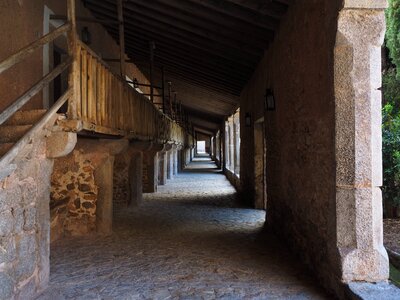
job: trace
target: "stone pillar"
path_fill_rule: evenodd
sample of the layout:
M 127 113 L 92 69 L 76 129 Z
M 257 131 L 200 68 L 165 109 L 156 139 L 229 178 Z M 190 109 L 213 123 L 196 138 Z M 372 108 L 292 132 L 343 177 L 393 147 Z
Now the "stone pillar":
M 179 162 L 178 160 L 179 152 L 178 148 L 175 147 L 175 150 L 174 148 L 172 153 L 173 159 L 173 175 L 177 175 L 179 171 Z
M 146 193 L 152 193 L 157 192 L 158 174 L 158 155 L 156 151 L 147 151 L 143 153 L 143 192 Z
M 114 156 L 108 156 L 94 171 L 95 182 L 98 187 L 97 199 L 96 204 L 96 222 L 97 232 L 101 234 L 108 235 L 112 233 L 113 206 L 113 174 Z
M 173 179 L 174 171 L 174 151 L 172 148 L 171 150 L 167 152 L 167 179 Z
M 167 182 L 167 172 L 168 162 L 167 155 L 167 151 L 163 151 L 158 153 L 159 163 L 158 180 L 158 184 L 161 185 L 165 185 Z
M 131 159 L 128 172 L 129 178 L 130 198 L 128 204 L 128 208 L 132 208 L 136 207 L 142 203 L 143 197 L 143 170 L 142 166 L 143 162 L 143 156 L 142 152 L 133 152 L 131 155 Z
M 337 36 L 335 50 L 336 143 L 336 216 L 331 222 L 331 240 L 334 244 L 330 249 L 337 249 L 338 273 L 343 282 L 358 281 L 365 281 L 374 282 L 388 279 L 388 257 L 383 245 L 382 210 L 382 199 L 380 187 L 382 183 L 381 117 L 381 47 L 384 38 L 385 26 L 384 8 L 387 1 L 368 1 L 346 0 L 344 8 L 339 15 Z

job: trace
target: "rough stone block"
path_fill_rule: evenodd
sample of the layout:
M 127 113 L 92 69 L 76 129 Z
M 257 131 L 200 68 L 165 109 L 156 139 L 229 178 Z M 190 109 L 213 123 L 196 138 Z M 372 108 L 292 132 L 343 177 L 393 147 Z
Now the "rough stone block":
M 77 135 L 76 133 L 68 132 L 54 132 L 47 140 L 47 157 L 52 158 L 56 158 L 63 157 L 67 155 L 73 151 L 77 142 Z
M 29 207 L 24 210 L 24 222 L 23 229 L 28 231 L 34 229 L 36 222 L 36 208 L 34 207 Z
M 0 272 L 0 299 L 8 299 L 13 295 L 14 291 L 14 283 L 10 276 L 3 272 Z
M 14 228 L 14 217 L 11 211 L 7 210 L 0 213 L 0 236 L 7 236 L 11 234 L 13 232 Z
M 0 238 L 0 265 L 3 263 L 9 263 L 16 259 L 16 248 L 15 241 L 14 237 L 2 237 L 4 238 Z

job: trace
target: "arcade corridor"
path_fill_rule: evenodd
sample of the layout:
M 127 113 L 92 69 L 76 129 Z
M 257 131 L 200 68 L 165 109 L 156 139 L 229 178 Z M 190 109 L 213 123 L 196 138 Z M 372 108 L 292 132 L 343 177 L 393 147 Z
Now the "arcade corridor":
M 51 245 L 51 275 L 49 288 L 38 299 L 216 299 L 323 299 L 327 297 L 315 283 L 270 232 L 263 227 L 265 211 L 242 208 L 235 204 L 236 192 L 226 179 L 208 158 L 197 158 L 181 173 L 166 185 L 159 187 L 159 192 L 144 195 L 144 204 L 129 211 L 115 211 L 114 233 L 108 237 L 85 237 L 73 239 L 61 239 Z

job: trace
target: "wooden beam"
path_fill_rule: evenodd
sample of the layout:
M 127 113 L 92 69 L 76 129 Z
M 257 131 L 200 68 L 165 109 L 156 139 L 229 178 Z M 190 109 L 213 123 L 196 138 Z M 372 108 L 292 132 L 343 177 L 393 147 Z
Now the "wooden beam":
M 225 18 L 229 17 L 234 19 L 237 21 L 241 21 L 254 26 L 266 29 L 271 29 L 272 27 L 275 31 L 280 23 L 277 20 L 269 18 L 254 11 L 244 10 L 225 1 L 217 0 L 177 0 L 181 6 L 181 2 L 189 2 L 195 6 L 197 6 L 193 9 L 201 9 L 201 7 L 206 8 L 210 14 L 213 13 L 220 13 L 219 17 Z
M 156 11 L 174 20 L 178 20 L 192 25 L 198 28 L 202 28 L 210 32 L 213 32 L 230 38 L 235 37 L 238 39 L 244 35 L 251 41 L 268 41 L 275 30 L 275 25 L 269 29 L 260 28 L 232 18 L 222 18 L 219 13 L 214 14 L 208 10 L 195 7 L 186 1 L 180 3 L 176 1 L 164 0 L 149 1 L 143 0 L 135 0 L 134 3 L 152 10 L 151 12 Z M 235 31 L 231 29 L 235 27 Z
M 260 14 L 280 20 L 287 11 L 288 5 L 281 2 L 275 1 L 259 1 L 237 0 L 226 0 L 224 1 L 229 2 L 233 5 L 237 5 L 239 8 L 251 10 L 260 13 Z
M 181 61 L 186 61 L 189 65 L 195 63 L 199 64 L 203 67 L 209 67 L 215 70 L 223 71 L 232 76 L 236 78 L 240 78 L 243 80 L 247 80 L 249 75 L 253 73 L 255 66 L 251 68 L 249 67 L 245 67 L 235 62 L 231 62 L 223 61 L 205 56 L 200 53 L 196 55 L 192 54 L 190 50 L 186 51 L 182 49 L 175 47 L 171 47 L 163 43 L 157 46 L 157 56 L 162 57 L 173 57 L 177 58 Z M 135 49 L 139 48 L 144 49 L 146 41 L 140 38 L 133 39 L 130 34 L 127 34 L 126 42 L 128 49 Z M 113 34 L 111 35 L 115 35 L 115 29 L 108 29 Z M 130 62 L 135 63 L 134 60 Z
M 68 103 L 68 119 L 75 119 L 77 116 L 77 112 L 76 101 L 80 101 L 79 96 L 80 79 L 78 82 L 79 70 L 77 52 L 77 43 L 78 39 L 77 34 L 76 11 L 76 5 L 75 0 L 67 0 L 67 13 L 68 21 L 71 25 L 68 35 L 68 51 L 71 58 L 73 59 L 72 66 L 69 77 L 69 86 L 72 90 L 72 96 Z
M 150 99 L 154 104 L 154 75 L 153 77 L 154 69 L 154 55 L 155 45 L 154 41 L 150 41 L 149 43 L 150 61 Z
M 170 34 L 161 34 L 159 30 L 148 27 L 142 26 L 139 24 L 133 24 L 126 20 L 125 24 L 128 26 L 128 31 L 130 36 L 135 36 L 135 38 L 144 38 L 148 40 L 153 40 L 159 44 L 167 44 L 172 47 L 183 49 L 192 49 L 202 55 L 205 53 L 218 57 L 219 59 L 228 60 L 244 66 L 255 66 L 259 60 L 261 56 L 245 55 L 239 51 L 228 47 L 221 47 L 215 44 L 202 44 L 198 42 L 192 42 Z M 109 13 L 93 8 L 92 10 L 96 15 L 109 17 L 110 13 Z M 115 27 L 107 26 L 105 27 L 109 30 L 111 29 L 115 30 Z
M 124 27 L 123 4 L 123 0 L 117 0 L 118 19 L 119 25 L 119 36 L 120 56 L 120 69 L 121 75 L 124 79 L 126 74 L 125 59 L 125 46 Z
M 131 24 L 131 28 L 135 28 L 146 32 L 152 31 L 165 36 L 172 36 L 179 39 L 190 41 L 192 43 L 207 45 L 213 44 L 217 45 L 222 49 L 229 47 L 248 55 L 259 56 L 263 54 L 263 49 L 246 45 L 244 42 L 238 43 L 226 40 L 215 40 L 209 37 L 198 34 L 194 34 L 190 32 L 178 29 L 167 23 L 163 23 L 156 20 L 152 20 L 149 16 L 148 18 L 134 14 L 132 20 L 136 21 L 126 20 L 125 24 L 127 28 Z M 96 2 L 96 4 L 91 5 L 91 10 L 104 14 L 112 14 L 112 7 L 103 3 Z M 94 0 L 87 0 L 91 3 Z
M 160 23 L 166 26 L 170 26 L 182 31 L 185 31 L 192 34 L 205 37 L 215 41 L 222 42 L 228 45 L 233 43 L 237 45 L 248 45 L 249 47 L 265 49 L 265 46 L 273 39 L 274 35 L 273 29 L 269 30 L 264 30 L 263 34 L 258 36 L 254 36 L 251 31 L 247 31 L 246 39 L 244 39 L 234 31 L 225 29 L 214 25 L 195 17 L 189 18 L 184 15 L 186 14 L 172 13 L 175 11 L 168 6 L 164 6 L 152 1 L 140 0 L 136 0 L 133 2 L 128 2 L 127 7 L 128 11 L 132 10 L 132 14 L 136 20 L 140 17 L 140 21 L 146 20 Z
M 58 66 L 48 74 L 45 76 L 38 82 L 17 99 L 0 114 L 0 125 L 2 124 L 17 111 L 21 108 L 34 96 L 38 93 L 54 79 L 64 71 L 70 66 L 72 62 L 72 58 L 70 58 Z
M 77 22 L 93 23 L 106 24 L 113 24 L 118 25 L 120 22 L 116 20 L 110 19 L 102 19 L 87 17 L 76 17 Z M 50 15 L 50 19 L 53 20 L 68 20 L 67 16 L 63 15 Z
M 20 62 L 26 58 L 33 53 L 42 46 L 52 41 L 69 30 L 71 29 L 71 25 L 72 24 L 68 23 L 61 26 L 48 34 L 44 36 L 27 46 L 23 48 L 0 63 L 0 74 L 2 73 L 14 65 Z

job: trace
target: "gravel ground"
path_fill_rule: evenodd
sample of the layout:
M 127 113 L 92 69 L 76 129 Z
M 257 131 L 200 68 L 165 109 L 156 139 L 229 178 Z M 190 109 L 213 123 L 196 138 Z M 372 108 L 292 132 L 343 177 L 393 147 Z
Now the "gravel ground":
M 158 193 L 145 195 L 143 205 L 133 211 L 115 211 L 114 232 L 110 237 L 92 237 L 64 239 L 51 244 L 51 270 L 50 287 L 37 299 L 226 299 L 330 299 L 306 273 L 264 225 L 264 211 L 243 208 L 236 205 L 236 192 L 226 179 L 209 160 L 202 159 L 191 164 L 188 169 L 160 188 Z

